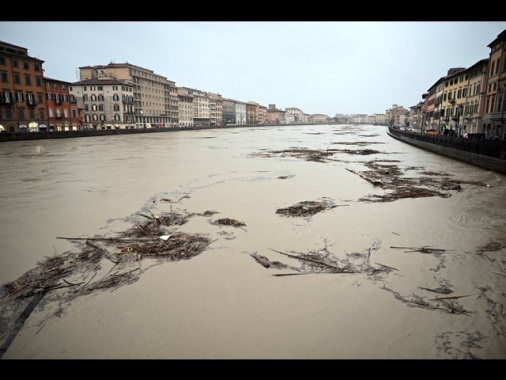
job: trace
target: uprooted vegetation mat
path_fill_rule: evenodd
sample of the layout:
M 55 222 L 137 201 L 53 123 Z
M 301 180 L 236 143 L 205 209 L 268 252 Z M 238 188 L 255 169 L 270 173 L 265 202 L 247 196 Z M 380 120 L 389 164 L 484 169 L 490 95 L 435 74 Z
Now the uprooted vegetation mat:
M 276 210 L 276 214 L 288 217 L 309 217 L 314 215 L 320 212 L 324 211 L 340 206 L 348 206 L 346 205 L 336 205 L 330 200 L 326 198 L 320 201 L 306 201 L 300 202 L 292 206 L 284 208 L 280 208 Z
M 331 148 L 320 150 L 316 149 L 302 148 L 298 148 L 293 148 L 282 150 L 276 150 L 254 154 L 254 155 L 258 156 L 267 157 L 272 157 L 276 156 L 300 158 L 307 161 L 324 162 L 330 161 L 331 157 L 338 153 L 342 153 L 358 155 L 364 155 L 377 154 L 382 152 L 371 149 L 331 149 Z
M 426 171 L 422 168 L 408 167 L 403 170 L 395 164 L 401 162 L 397 160 L 377 160 L 362 163 L 370 170 L 361 170 L 345 169 L 357 175 L 374 186 L 385 190 L 385 194 L 370 194 L 359 199 L 362 202 L 390 202 L 401 199 L 439 196 L 443 198 L 452 197 L 451 191 L 463 191 L 463 184 L 482 186 L 490 186 L 484 182 L 452 179 L 449 174 Z M 275 150 L 254 154 L 263 157 L 272 157 L 277 156 L 297 158 L 315 162 L 324 163 L 335 161 L 332 157 L 337 154 L 364 155 L 378 154 L 383 152 L 367 148 L 361 149 L 326 149 L 291 148 L 283 150 Z M 412 177 L 405 175 L 409 171 L 418 171 L 416 175 Z M 363 145 L 362 142 L 355 145 Z
M 173 212 L 171 207 L 171 212 L 158 215 L 137 214 L 141 222 L 113 237 L 96 236 L 87 238 L 58 237 L 78 244 L 79 250 L 48 258 L 16 280 L 3 285 L 0 289 L 0 342 L 0 358 L 4 354 L 30 314 L 38 306 L 43 309 L 45 304 L 58 305 L 56 310 L 51 310 L 48 317 L 60 315 L 65 304 L 80 296 L 108 290 L 113 291 L 121 286 L 134 283 L 150 265 L 157 265 L 163 262 L 186 260 L 201 254 L 213 241 L 208 235 L 180 233 L 175 227 L 185 225 L 192 216 L 213 216 L 217 211 L 207 211 L 200 213 Z M 444 280 L 439 280 L 439 285 L 431 288 L 419 287 L 424 293 L 407 295 L 388 287 L 384 281 L 391 272 L 399 273 L 398 269 L 371 261 L 372 251 L 379 249 L 378 243 L 361 252 L 346 253 L 344 260 L 337 257 L 326 246 L 322 249 L 308 252 L 283 252 L 272 249 L 275 253 L 284 257 L 288 262 L 276 261 L 255 252 L 250 255 L 265 268 L 283 271 L 272 275 L 277 277 L 316 274 L 339 275 L 364 275 L 367 279 L 382 282 L 382 288 L 392 293 L 396 299 L 411 307 L 416 307 L 459 315 L 473 314 L 459 302 L 470 295 L 464 294 L 453 295 L 452 285 Z M 307 201 L 276 210 L 277 214 L 287 217 L 310 217 L 318 213 L 337 207 L 329 198 L 318 201 Z M 488 317 L 493 325 L 502 323 L 503 304 L 497 299 L 495 290 L 489 287 L 481 287 L 479 297 L 486 302 Z M 421 247 L 389 247 L 393 249 L 402 249 L 407 253 L 413 252 L 434 255 L 440 263 L 429 271 L 439 272 L 445 268 L 446 250 L 425 246 Z M 477 255 L 494 262 L 498 259 L 492 254 L 504 248 L 504 243 L 492 242 L 476 250 Z M 246 223 L 230 218 L 220 218 L 210 222 L 214 225 L 239 228 L 244 227 Z M 398 168 L 394 167 L 376 167 L 376 172 L 399 173 Z M 439 176 L 448 181 L 447 175 L 439 173 L 429 173 L 434 177 Z M 453 358 L 462 358 L 461 353 L 456 351 Z M 469 339 L 475 339 L 467 333 Z M 481 334 L 481 339 L 488 338 Z
M 485 183 L 478 181 L 469 181 L 453 179 L 448 174 L 422 171 L 422 175 L 414 177 L 406 177 L 405 174 L 398 166 L 390 164 L 382 164 L 376 161 L 372 161 L 364 164 L 371 170 L 358 171 L 347 169 L 349 171 L 359 176 L 373 185 L 388 191 L 384 194 L 380 195 L 377 194 L 365 196 L 359 199 L 360 201 L 371 202 L 390 202 L 399 199 L 438 196 L 446 199 L 452 195 L 449 191 L 463 191 L 462 185 L 466 184 L 478 186 L 490 186 Z M 418 168 L 409 167 L 405 170 L 417 170 Z
M 292 265 L 278 260 L 273 260 L 265 255 L 261 255 L 256 252 L 250 254 L 259 264 L 268 269 L 283 270 L 283 273 L 276 273 L 272 276 L 288 276 L 318 274 L 328 274 L 351 275 L 363 274 L 369 279 L 375 281 L 384 280 L 390 273 L 395 272 L 399 274 L 399 269 L 379 263 L 372 263 L 372 253 L 380 248 L 379 242 L 375 242 L 372 246 L 360 252 L 346 253 L 344 258 L 339 258 L 326 247 L 308 252 L 282 252 L 274 249 L 270 250 L 291 259 Z M 418 288 L 427 293 L 422 296 L 415 294 L 406 296 L 390 288 L 383 281 L 382 288 L 392 293 L 396 299 L 404 303 L 408 306 L 441 311 L 451 314 L 469 316 L 472 312 L 465 309 L 459 300 L 471 296 L 467 294 L 453 295 L 452 285 L 443 279 L 439 279 L 439 286 L 433 288 L 421 287 Z M 391 249 L 400 249 L 407 253 L 416 253 L 429 254 L 437 258 L 440 263 L 434 268 L 429 268 L 436 273 L 445 267 L 445 255 L 449 250 L 427 246 L 419 247 L 400 247 L 392 246 Z M 479 288 L 482 297 L 486 300 L 487 312 L 494 325 L 500 323 L 500 316 L 503 305 L 491 296 L 492 288 Z M 504 248 L 504 244 L 493 242 L 479 249 L 476 253 L 481 254 L 486 250 L 498 251 Z M 299 265 L 293 264 L 294 259 Z M 434 292 L 440 296 L 433 296 Z
M 80 250 L 67 252 L 57 256 L 49 257 L 14 281 L 2 285 L 0 289 L 0 339 L 6 339 L 0 348 L 0 358 L 6 350 L 16 334 L 37 304 L 56 300 L 60 303 L 68 302 L 82 295 L 87 295 L 102 290 L 114 290 L 123 285 L 130 284 L 138 280 L 143 270 L 143 259 L 149 259 L 149 265 L 156 265 L 164 261 L 175 261 L 186 260 L 201 254 L 212 242 L 208 236 L 200 234 L 188 234 L 172 229 L 185 223 L 194 215 L 212 216 L 215 212 L 206 211 L 202 214 L 190 214 L 174 212 L 166 213 L 161 216 L 138 214 L 147 221 L 135 225 L 130 229 L 121 233 L 116 237 L 102 237 L 98 236 L 87 238 L 57 237 L 61 239 L 67 239 L 79 246 Z

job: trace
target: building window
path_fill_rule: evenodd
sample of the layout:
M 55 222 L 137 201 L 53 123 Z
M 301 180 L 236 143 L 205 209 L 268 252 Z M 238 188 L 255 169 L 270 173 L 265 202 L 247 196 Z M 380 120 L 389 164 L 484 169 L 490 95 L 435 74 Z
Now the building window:
M 83 101 L 86 102 L 88 101 L 88 96 L 89 95 L 85 94 L 83 96 Z
M 47 100 L 50 101 L 52 100 L 52 93 L 48 92 L 46 96 L 47 96 Z
M 66 85 L 64 84 L 62 84 L 62 90 L 65 91 L 66 91 Z
M 96 101 L 97 99 L 96 95 L 94 94 L 92 94 L 90 98 L 91 98 L 91 101 Z
M 29 70 L 29 63 L 25 61 L 23 63 L 23 67 L 25 70 Z
M 67 118 L 68 118 L 69 114 L 68 109 L 66 108 L 64 108 L 64 117 Z
M 104 101 L 104 96 L 101 94 L 99 94 L 98 97 L 98 101 Z
M 96 104 L 92 104 L 91 108 L 93 112 L 94 111 L 97 111 L 97 105 Z
M 42 81 L 40 77 L 36 77 L 36 86 L 38 87 L 42 87 Z
M 118 94 L 114 94 L 113 97 L 113 101 L 119 101 L 119 97 Z
M 8 77 L 7 72 L 1 72 L 1 77 L 2 83 L 8 83 Z
M 21 91 L 18 91 L 15 93 L 16 99 L 17 102 L 22 102 L 24 100 L 23 93 Z
M 119 114 L 115 114 L 114 116 L 114 120 L 116 121 L 120 121 L 121 119 Z
M 16 73 L 14 75 L 14 83 L 17 84 L 21 84 L 21 82 L 20 75 Z
M 54 90 L 58 90 L 58 83 L 54 83 L 53 88 L 54 86 Z
M 24 108 L 20 108 L 18 111 L 18 115 L 19 119 L 25 119 L 25 112 Z
M 12 62 L 12 66 L 14 67 L 18 67 L 18 61 L 17 59 L 13 59 Z
M 2 91 L 1 95 L 1 99 L 7 104 L 10 104 L 11 102 L 11 93 L 8 91 Z
M 0 65 L 5 66 L 6 64 L 5 58 L 4 57 L 0 57 Z
M 106 119 L 104 114 L 101 114 L 100 117 L 100 121 L 104 122 Z
M 98 106 L 98 110 L 100 111 L 104 111 L 104 105 L 103 104 L 99 104 Z
M 98 116 L 95 114 L 92 115 L 92 120 L 94 121 L 98 121 Z
M 56 117 L 59 118 L 61 117 L 61 110 L 62 109 L 58 108 L 56 110 Z
M 41 71 L 40 70 L 40 65 L 38 64 L 34 64 L 34 70 L 37 72 Z
M 30 86 L 31 86 L 31 79 L 30 75 L 25 75 L 25 85 Z
M 39 93 L 37 94 L 38 100 L 39 103 L 43 103 L 43 94 L 41 93 Z

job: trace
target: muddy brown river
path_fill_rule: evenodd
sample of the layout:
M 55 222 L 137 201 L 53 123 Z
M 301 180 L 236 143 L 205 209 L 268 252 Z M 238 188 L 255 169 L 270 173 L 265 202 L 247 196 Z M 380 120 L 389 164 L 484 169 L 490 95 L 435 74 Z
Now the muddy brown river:
M 388 137 L 385 126 L 305 125 L 290 126 L 182 131 L 164 133 L 49 140 L 6 142 L 0 144 L 0 285 L 0 341 L 3 359 L 505 359 L 506 247 L 506 176 L 427 152 Z M 150 239 L 108 245 L 106 239 L 126 236 Z M 15 321 L 43 289 L 44 293 L 17 327 Z M 39 279 L 53 279 L 51 288 Z M 198 235 L 205 243 L 191 242 Z M 83 266 L 86 256 L 93 266 Z

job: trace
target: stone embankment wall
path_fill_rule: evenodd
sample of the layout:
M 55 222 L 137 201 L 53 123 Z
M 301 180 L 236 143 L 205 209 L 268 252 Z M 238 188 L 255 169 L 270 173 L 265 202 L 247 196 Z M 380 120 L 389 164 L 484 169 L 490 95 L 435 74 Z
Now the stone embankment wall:
M 502 173 L 506 175 L 506 142 L 501 140 L 481 139 L 466 139 L 462 137 L 433 136 L 407 132 L 404 132 L 389 128 L 389 135 L 399 140 L 429 151 L 451 158 Z
M 146 133 L 153 133 L 170 132 L 186 130 L 219 129 L 223 129 L 252 127 L 274 127 L 294 125 L 296 124 L 281 124 L 272 125 L 263 124 L 259 125 L 233 125 L 206 127 L 185 127 L 163 128 L 122 129 L 110 129 L 90 130 L 72 131 L 50 132 L 18 132 L 14 133 L 8 132 L 4 132 L 0 133 L 0 142 L 11 141 L 40 140 L 45 139 L 72 138 L 115 135 L 122 135 Z

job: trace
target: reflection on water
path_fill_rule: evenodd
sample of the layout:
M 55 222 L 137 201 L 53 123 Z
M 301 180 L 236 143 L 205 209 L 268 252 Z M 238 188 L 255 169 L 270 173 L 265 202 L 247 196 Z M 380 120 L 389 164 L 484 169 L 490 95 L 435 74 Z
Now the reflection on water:
M 506 243 L 506 187 L 505 176 L 417 149 L 387 136 L 384 126 L 313 126 L 244 128 L 220 130 L 181 131 L 151 135 L 116 136 L 6 143 L 0 144 L 1 175 L 0 283 L 11 282 L 44 259 L 74 249 L 70 242 L 56 237 L 86 237 L 112 234 L 124 230 L 130 215 L 180 210 L 195 215 L 177 231 L 209 234 L 214 242 L 204 253 L 186 261 L 149 267 L 137 283 L 81 301 L 57 320 L 48 317 L 40 334 L 34 317 L 3 357 L 64 358 L 464 358 L 506 358 L 506 348 L 497 335 L 505 334 L 502 312 L 490 311 L 491 304 L 500 309 L 505 301 L 499 290 L 504 284 L 504 249 L 494 253 L 479 250 L 492 241 Z M 449 196 L 398 199 L 392 202 L 364 202 L 360 200 L 390 193 L 357 175 L 370 163 L 397 166 L 404 176 L 417 178 L 421 171 L 442 173 L 449 179 L 465 181 L 461 189 L 444 191 Z M 261 266 L 251 255 L 261 255 L 271 260 L 296 265 L 298 261 L 283 254 L 326 252 L 340 264 L 369 269 L 355 273 L 276 277 L 274 269 Z M 442 296 L 423 289 L 451 288 L 455 295 L 473 295 L 453 301 L 474 316 L 473 322 L 464 314 L 448 315 L 443 304 L 437 310 L 422 306 L 425 301 Z M 275 212 L 305 201 L 329 200 L 339 206 L 308 217 L 283 217 Z M 245 223 L 243 229 L 211 223 L 218 218 L 231 218 Z M 462 351 L 461 345 L 478 338 L 482 349 Z M 370 275 L 369 268 L 391 268 L 385 277 Z M 302 157 L 285 152 L 318 151 L 321 156 Z M 419 247 L 433 247 L 442 251 L 420 252 Z M 370 154 L 356 154 L 363 149 L 378 151 Z M 44 313 L 55 313 L 48 305 Z M 101 310 L 99 320 L 93 310 Z M 445 342 L 452 347 L 443 351 Z

